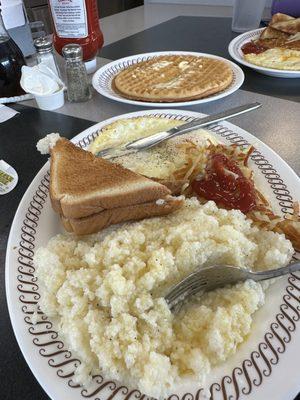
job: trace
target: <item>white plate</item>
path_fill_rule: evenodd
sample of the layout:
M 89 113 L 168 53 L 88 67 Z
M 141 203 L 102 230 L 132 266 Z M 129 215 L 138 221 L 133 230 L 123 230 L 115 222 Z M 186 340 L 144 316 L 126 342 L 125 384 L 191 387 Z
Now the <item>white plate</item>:
M 217 100 L 227 96 L 236 91 L 242 84 L 244 80 L 244 74 L 240 67 L 227 59 L 213 55 L 205 53 L 182 51 L 165 51 L 161 52 L 157 52 L 145 53 L 122 58 L 105 65 L 95 72 L 92 81 L 93 86 L 97 92 L 104 96 L 113 100 L 129 104 L 150 107 L 179 107 L 205 103 Z M 167 103 L 165 102 L 147 102 L 127 99 L 116 93 L 112 88 L 112 81 L 115 75 L 116 75 L 122 70 L 133 64 L 153 58 L 162 55 L 190 55 L 208 57 L 224 61 L 230 64 L 233 72 L 233 80 L 229 87 L 221 92 L 212 95 L 205 98 L 196 100 Z
M 275 77 L 288 78 L 300 78 L 300 71 L 291 71 L 279 69 L 267 68 L 256 65 L 248 62 L 244 59 L 242 50 L 241 49 L 244 44 L 249 41 L 257 39 L 265 28 L 262 28 L 254 30 L 242 34 L 233 39 L 229 44 L 228 49 L 229 53 L 234 60 L 263 74 Z
M 32 259 L 36 248 L 45 245 L 51 237 L 61 231 L 58 217 L 52 210 L 48 194 L 49 170 L 48 161 L 36 176 L 21 200 L 12 225 L 7 246 L 6 269 L 6 287 L 7 299 L 11 321 L 20 348 L 31 370 L 51 399 L 56 400 L 68 399 L 77 400 L 91 399 L 112 400 L 147 400 L 136 390 L 131 390 L 124 384 L 107 380 L 101 376 L 94 377 L 92 384 L 87 389 L 83 389 L 74 384 L 72 377 L 79 362 L 68 350 L 63 341 L 56 332 L 53 323 L 39 311 L 37 325 L 32 324 L 32 314 L 36 311 L 39 298 L 39 283 L 36 279 Z M 275 400 L 292 400 L 300 389 L 298 356 L 300 345 L 300 309 L 299 305 L 300 283 L 300 274 L 295 274 L 280 279 L 270 288 L 265 305 L 255 314 L 252 332 L 247 340 L 239 347 L 239 351 L 221 366 L 213 370 L 209 377 L 208 383 L 214 400 L 224 399 Z M 258 184 L 269 197 L 278 212 L 290 212 L 293 201 L 300 192 L 300 180 L 286 163 L 267 146 L 247 132 L 227 122 L 212 127 L 212 133 L 225 143 L 252 144 L 258 149 L 252 156 L 251 163 Z M 188 120 L 201 117 L 199 113 L 175 110 L 148 110 L 119 116 L 97 124 L 76 136 L 73 141 L 85 148 L 97 134 L 97 130 L 118 119 L 152 114 L 183 120 Z M 169 400 L 202 400 L 202 392 L 195 382 L 174 388 Z

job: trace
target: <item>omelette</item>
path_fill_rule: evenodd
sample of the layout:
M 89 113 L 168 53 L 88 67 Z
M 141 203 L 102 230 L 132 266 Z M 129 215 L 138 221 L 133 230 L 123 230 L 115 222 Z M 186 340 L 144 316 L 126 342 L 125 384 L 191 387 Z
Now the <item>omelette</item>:
M 113 159 L 111 161 L 121 164 L 126 168 L 151 178 L 165 180 L 173 179 L 174 172 L 186 165 L 191 154 L 185 150 L 191 144 L 197 146 L 197 157 L 203 155 L 198 159 L 198 163 L 203 164 L 203 169 L 206 164 L 207 147 L 211 144 L 217 144 L 218 142 L 214 136 L 206 130 L 201 129 L 197 129 L 186 134 L 168 140 L 152 148 L 142 151 Z M 109 147 L 119 146 L 127 142 L 143 137 L 152 135 L 158 132 L 167 130 L 180 125 L 185 122 L 180 120 L 151 116 L 145 116 L 126 119 L 121 119 L 110 124 L 101 129 L 98 136 L 90 145 L 89 150 L 94 154 L 103 149 Z
M 272 48 L 258 54 L 252 53 L 244 54 L 244 59 L 250 63 L 263 67 L 275 69 L 285 70 L 296 71 L 300 70 L 300 51 L 282 48 Z

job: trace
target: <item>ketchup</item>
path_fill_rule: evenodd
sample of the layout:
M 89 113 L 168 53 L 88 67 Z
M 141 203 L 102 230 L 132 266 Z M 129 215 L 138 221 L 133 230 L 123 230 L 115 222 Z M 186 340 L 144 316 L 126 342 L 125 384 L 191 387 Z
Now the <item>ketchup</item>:
M 254 53 L 255 54 L 259 54 L 267 50 L 266 49 L 266 48 L 253 42 L 248 42 L 244 44 L 241 49 L 242 50 L 244 54 Z
M 83 60 L 86 61 L 90 60 L 96 57 L 98 51 L 103 45 L 103 36 L 99 26 L 99 20 L 97 4 L 97 0 L 49 0 L 53 26 L 53 43 L 56 50 L 60 54 L 62 54 L 62 49 L 64 45 L 72 43 L 73 44 L 78 44 L 82 47 L 83 53 Z
M 254 186 L 251 180 L 245 177 L 235 161 L 229 159 L 223 154 L 218 153 L 211 156 L 207 165 L 204 178 L 198 180 L 194 180 L 191 185 L 193 190 L 198 196 L 203 197 L 208 200 L 214 200 L 218 205 L 222 205 L 230 209 L 238 209 L 245 213 L 246 213 L 256 207 L 256 201 Z

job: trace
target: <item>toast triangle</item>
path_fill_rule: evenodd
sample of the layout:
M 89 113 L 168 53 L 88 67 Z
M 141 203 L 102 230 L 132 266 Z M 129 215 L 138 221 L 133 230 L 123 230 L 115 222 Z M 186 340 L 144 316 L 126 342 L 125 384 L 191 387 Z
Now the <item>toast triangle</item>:
M 66 230 L 77 235 L 83 235 L 95 233 L 111 225 L 133 220 L 135 221 L 151 217 L 166 215 L 177 210 L 182 206 L 183 202 L 182 198 L 177 197 L 167 196 L 165 200 L 158 202 L 153 201 L 141 204 L 133 205 L 106 210 L 104 210 L 96 214 L 81 218 L 66 218 L 61 215 L 61 220 Z
M 82 218 L 99 212 L 104 210 L 150 202 L 162 198 L 171 193 L 167 187 L 161 184 L 127 169 L 119 165 L 104 159 L 95 157 L 92 153 L 84 150 L 76 146 L 67 139 L 62 138 L 57 141 L 55 145 L 51 150 L 50 177 L 50 197 L 54 210 L 67 218 Z

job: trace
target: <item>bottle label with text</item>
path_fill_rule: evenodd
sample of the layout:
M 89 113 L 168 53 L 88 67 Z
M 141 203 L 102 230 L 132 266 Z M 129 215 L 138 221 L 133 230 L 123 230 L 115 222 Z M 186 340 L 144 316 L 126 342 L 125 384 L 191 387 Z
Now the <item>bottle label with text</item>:
M 86 7 L 85 0 L 50 0 L 50 5 L 54 24 L 57 35 L 62 38 L 84 38 L 88 36 L 88 27 L 87 20 Z

